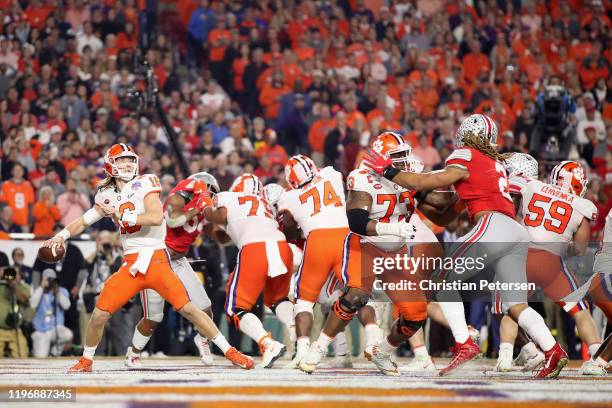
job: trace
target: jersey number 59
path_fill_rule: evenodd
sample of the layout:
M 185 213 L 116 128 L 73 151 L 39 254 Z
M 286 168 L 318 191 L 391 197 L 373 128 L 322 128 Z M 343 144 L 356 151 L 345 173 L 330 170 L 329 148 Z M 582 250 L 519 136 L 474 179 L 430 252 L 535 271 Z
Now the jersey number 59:
M 551 202 L 552 198 L 538 194 L 534 194 L 528 206 L 529 213 L 525 214 L 524 222 L 526 226 L 535 227 L 543 225 L 546 230 L 560 234 L 564 232 L 571 218 L 573 209 L 569 203 L 557 200 Z M 545 210 L 548 206 L 548 211 Z

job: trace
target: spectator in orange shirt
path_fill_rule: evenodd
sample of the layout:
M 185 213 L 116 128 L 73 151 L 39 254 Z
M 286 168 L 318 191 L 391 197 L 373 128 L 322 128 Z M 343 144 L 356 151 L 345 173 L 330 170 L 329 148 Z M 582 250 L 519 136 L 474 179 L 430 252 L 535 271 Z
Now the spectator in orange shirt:
M 424 76 L 422 83 L 423 83 L 422 87 L 416 91 L 415 98 L 419 112 L 422 116 L 429 117 L 433 115 L 436 109 L 439 99 L 438 93 L 436 89 L 432 87 L 431 79 L 427 76 Z
M 278 114 L 280 109 L 280 101 L 282 96 L 292 91 L 291 89 L 283 83 L 283 75 L 281 71 L 277 71 L 272 74 L 271 84 L 265 84 L 259 97 L 260 102 L 264 110 L 264 116 L 269 121 L 274 121 L 278 118 Z
M 350 94 L 346 99 L 344 104 L 345 110 L 344 108 L 345 113 L 346 123 L 349 128 L 354 128 L 356 119 L 360 119 L 366 121 L 365 117 L 361 111 L 357 110 L 357 99 L 354 94 Z
M 312 150 L 311 157 L 317 166 L 322 167 L 324 163 L 324 151 L 325 139 L 327 135 L 334 127 L 334 121 L 331 117 L 330 108 L 328 104 L 324 104 L 315 103 L 313 107 L 313 113 L 316 118 L 310 126 L 308 137 L 308 142 Z
M 25 170 L 21 164 L 15 163 L 11 172 L 12 178 L 3 184 L 0 197 L 0 201 L 6 202 L 10 206 L 13 211 L 13 219 L 14 223 L 22 228 L 25 232 L 29 232 L 29 220 L 31 207 L 35 200 L 34 191 L 30 182 L 24 179 Z
M 477 40 L 473 40 L 470 44 L 470 50 L 471 52 L 464 56 L 462 63 L 464 76 L 467 80 L 472 81 L 482 72 L 490 72 L 491 66 L 488 57 L 481 52 L 482 47 L 480 42 Z
M 257 149 L 255 152 L 255 156 L 260 160 L 265 156 L 269 159 L 270 166 L 284 166 L 288 159 L 288 155 L 283 146 L 279 145 L 277 142 L 278 140 L 276 132 L 272 129 L 268 129 L 265 133 L 265 144 Z
M 53 227 L 62 217 L 59 209 L 57 205 L 55 205 L 55 195 L 51 187 L 46 186 L 39 190 L 39 201 L 32 207 L 33 225 L 33 233 L 38 237 L 44 237 L 51 236 L 53 232 Z
M 224 63 L 224 58 L 226 49 L 230 42 L 231 38 L 231 32 L 226 27 L 226 23 L 225 16 L 218 16 L 217 18 L 216 27 L 209 32 L 208 36 L 210 69 L 213 76 L 219 83 L 226 83 L 223 81 L 228 70 Z

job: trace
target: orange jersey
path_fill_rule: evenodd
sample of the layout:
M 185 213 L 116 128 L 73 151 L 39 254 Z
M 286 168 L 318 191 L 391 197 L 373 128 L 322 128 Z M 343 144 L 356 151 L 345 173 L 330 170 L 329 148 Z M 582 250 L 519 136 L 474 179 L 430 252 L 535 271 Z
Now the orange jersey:
M 3 183 L 0 200 L 7 203 L 13 211 L 13 222 L 17 225 L 22 226 L 26 226 L 30 223 L 28 221 L 29 215 L 29 206 L 35 202 L 35 196 L 33 188 L 29 181 L 22 181 L 21 183 L 17 184 L 10 180 Z

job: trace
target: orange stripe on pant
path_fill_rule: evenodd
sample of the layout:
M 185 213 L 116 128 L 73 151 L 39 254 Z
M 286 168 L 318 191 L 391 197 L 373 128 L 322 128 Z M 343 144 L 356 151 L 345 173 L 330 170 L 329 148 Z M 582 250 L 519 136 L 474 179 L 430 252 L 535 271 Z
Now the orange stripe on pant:
M 165 249 L 159 249 L 154 252 L 147 270 L 146 274 L 138 273 L 133 277 L 129 270 L 139 254 L 129 254 L 124 256 L 124 262 L 120 269 L 107 280 L 101 293 L 96 307 L 112 314 L 118 310 L 140 291 L 146 289 L 153 289 L 158 293 L 178 311 L 190 301 L 183 284 L 171 268 L 170 261 Z
M 304 300 L 315 303 L 319 296 L 321 289 L 329 276 L 330 272 L 334 271 L 338 280 L 342 280 L 341 274 L 343 250 L 345 239 L 349 231 L 349 228 L 335 228 L 331 229 L 320 229 L 310 232 L 305 244 L 303 258 L 296 277 L 295 298 Z
M 293 256 L 290 248 L 286 241 L 278 241 L 278 246 L 282 260 L 288 272 L 282 275 L 272 278 L 268 277 L 268 259 L 265 242 L 250 243 L 242 247 L 239 253 L 235 270 L 230 274 L 226 288 L 226 314 L 231 317 L 237 309 L 250 311 L 263 291 L 264 297 L 264 304 L 269 307 L 288 296 L 292 273 Z

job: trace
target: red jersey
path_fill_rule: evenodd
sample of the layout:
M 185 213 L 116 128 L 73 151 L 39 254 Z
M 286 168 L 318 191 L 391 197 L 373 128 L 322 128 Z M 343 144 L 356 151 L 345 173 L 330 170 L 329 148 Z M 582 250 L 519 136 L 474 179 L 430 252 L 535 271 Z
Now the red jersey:
M 508 178 L 504 167 L 502 163 L 491 158 L 478 150 L 468 147 L 464 147 L 453 152 L 446 160 L 446 166 L 453 165 L 458 165 L 469 170 L 469 177 L 455 183 L 454 186 L 460 199 L 465 203 L 470 219 L 477 213 L 481 211 L 492 211 L 499 212 L 513 218 L 515 217 L 515 208 L 509 192 Z
M 201 233 L 206 222 L 204 215 L 200 214 L 190 220 L 182 226 L 174 228 L 167 227 L 167 230 L 165 242 L 166 246 L 177 252 L 184 253 L 188 251 L 190 246 L 198 237 Z M 169 197 L 174 194 L 179 194 L 185 198 L 186 204 L 190 201 L 193 194 L 193 189 L 194 179 L 186 179 L 182 181 L 170 192 Z M 164 210 L 165 212 L 168 199 L 164 203 Z

